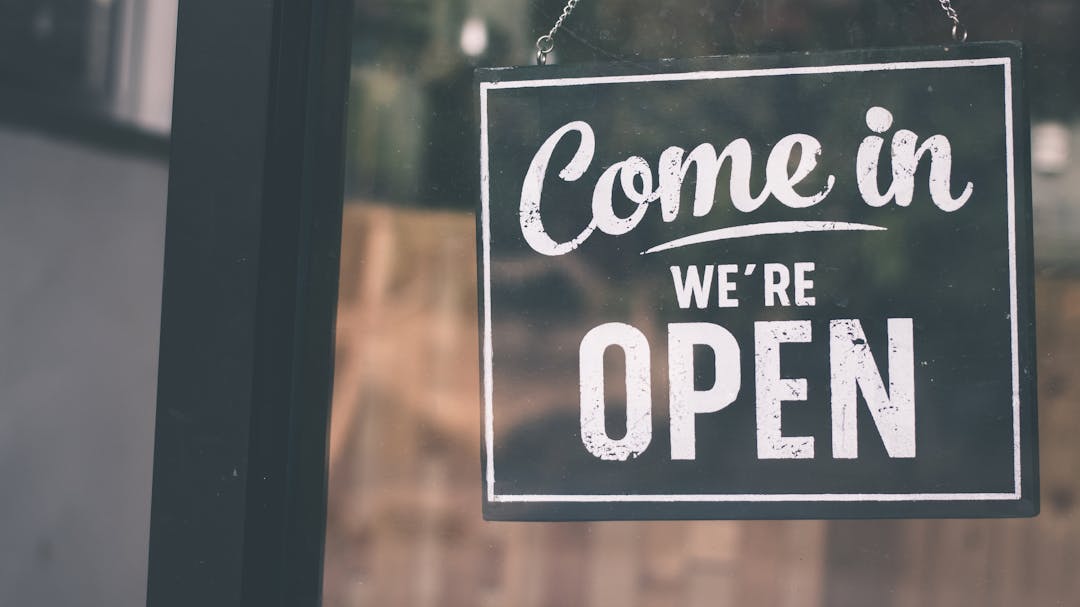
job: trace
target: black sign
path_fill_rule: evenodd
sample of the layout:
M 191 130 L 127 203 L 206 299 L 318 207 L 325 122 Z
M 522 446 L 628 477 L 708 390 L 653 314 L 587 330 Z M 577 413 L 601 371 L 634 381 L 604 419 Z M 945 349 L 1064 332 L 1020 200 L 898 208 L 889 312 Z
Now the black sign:
M 478 221 L 485 517 L 495 519 L 1032 516 L 1038 509 L 1034 383 L 1032 255 L 1027 116 L 1023 101 L 1021 48 L 1009 42 L 951 47 L 702 59 L 653 63 L 482 70 L 479 74 L 482 206 Z

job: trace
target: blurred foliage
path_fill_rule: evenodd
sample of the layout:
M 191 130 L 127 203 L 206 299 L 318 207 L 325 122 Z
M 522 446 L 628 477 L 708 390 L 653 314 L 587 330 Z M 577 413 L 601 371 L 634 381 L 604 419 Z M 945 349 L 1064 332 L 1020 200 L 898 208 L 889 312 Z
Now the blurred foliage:
M 349 117 L 347 192 L 349 198 L 386 201 L 397 204 L 472 209 L 478 199 L 478 145 L 473 70 L 480 66 L 518 65 L 532 62 L 534 38 L 547 31 L 563 9 L 563 0 L 357 0 Z M 556 49 L 551 61 L 566 63 L 615 61 L 630 62 L 672 57 L 942 44 L 950 43 L 950 23 L 935 0 L 702 0 L 691 3 L 674 0 L 584 0 L 556 36 Z M 1074 115 L 1080 96 L 1078 65 L 1080 38 L 1073 34 L 1080 23 L 1080 7 L 1075 3 L 1048 0 L 1020 3 L 993 1 L 954 3 L 973 40 L 1020 39 L 1026 43 L 1029 57 L 1027 80 L 1032 113 L 1035 118 L 1067 119 Z M 463 25 L 468 18 L 478 18 L 486 24 L 487 44 L 480 56 L 466 57 L 459 44 Z

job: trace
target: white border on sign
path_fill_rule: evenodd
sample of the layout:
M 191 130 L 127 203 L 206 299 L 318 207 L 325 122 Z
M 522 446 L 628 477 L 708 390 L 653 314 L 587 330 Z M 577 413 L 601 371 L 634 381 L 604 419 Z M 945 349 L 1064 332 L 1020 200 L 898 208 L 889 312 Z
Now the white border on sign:
M 483 268 L 483 387 L 486 452 L 486 495 L 489 502 L 570 502 L 593 503 L 626 502 L 875 502 L 1021 500 L 1020 408 L 1019 383 L 1015 213 L 1015 199 L 1011 57 L 974 59 L 883 63 L 719 71 L 701 71 L 680 73 L 487 82 L 480 83 L 481 159 L 481 217 Z M 489 90 L 671 81 L 708 80 L 771 76 L 995 66 L 1003 66 L 1005 119 L 1010 296 L 1014 465 L 1014 491 L 1010 493 L 833 493 L 811 494 L 585 494 L 577 495 L 555 494 L 496 494 L 494 472 L 493 367 L 490 280 L 490 215 L 487 98 Z

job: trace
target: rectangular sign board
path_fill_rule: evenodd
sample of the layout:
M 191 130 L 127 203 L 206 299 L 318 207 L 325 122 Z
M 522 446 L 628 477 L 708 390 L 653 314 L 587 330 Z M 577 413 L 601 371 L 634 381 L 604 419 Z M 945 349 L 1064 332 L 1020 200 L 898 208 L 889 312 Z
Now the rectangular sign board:
M 712 58 L 651 63 L 494 69 L 478 71 L 482 199 L 478 227 L 485 518 L 510 520 L 1031 516 L 1038 511 L 1032 246 L 1027 117 L 1023 94 L 1021 47 L 1009 42 L 944 47 Z

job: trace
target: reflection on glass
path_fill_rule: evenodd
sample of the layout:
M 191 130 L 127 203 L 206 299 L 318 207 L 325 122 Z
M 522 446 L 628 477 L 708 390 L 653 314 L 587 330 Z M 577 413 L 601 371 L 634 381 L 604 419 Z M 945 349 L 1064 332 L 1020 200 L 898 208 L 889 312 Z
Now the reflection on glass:
M 1029 83 L 1034 122 L 1052 126 L 1034 131 L 1035 209 L 1043 514 L 1031 520 L 521 523 L 488 523 L 481 520 L 480 421 L 474 216 L 478 196 L 472 67 L 528 63 L 532 42 L 561 10 L 561 2 L 388 2 L 359 2 L 350 103 L 349 147 L 334 404 L 330 448 L 330 503 L 326 546 L 325 605 L 485 605 L 674 605 L 1070 605 L 1080 593 L 1080 517 L 1077 506 L 1080 417 L 1077 344 L 1080 340 L 1080 162 L 1080 122 L 1076 120 L 1078 42 L 1066 33 L 1080 24 L 1080 9 L 1043 0 L 1021 9 L 997 0 L 969 8 L 970 29 L 982 39 L 1018 37 L 1031 30 Z M 763 2 L 716 2 L 696 7 L 618 0 L 582 4 L 558 46 L 562 62 L 647 57 L 942 42 L 936 3 L 815 2 L 798 5 Z M 585 280 L 588 269 L 568 267 L 557 279 L 529 267 L 502 267 L 560 291 Z M 542 396 L 546 379 L 522 374 L 523 389 Z M 589 292 L 578 288 L 580 305 L 588 305 Z

